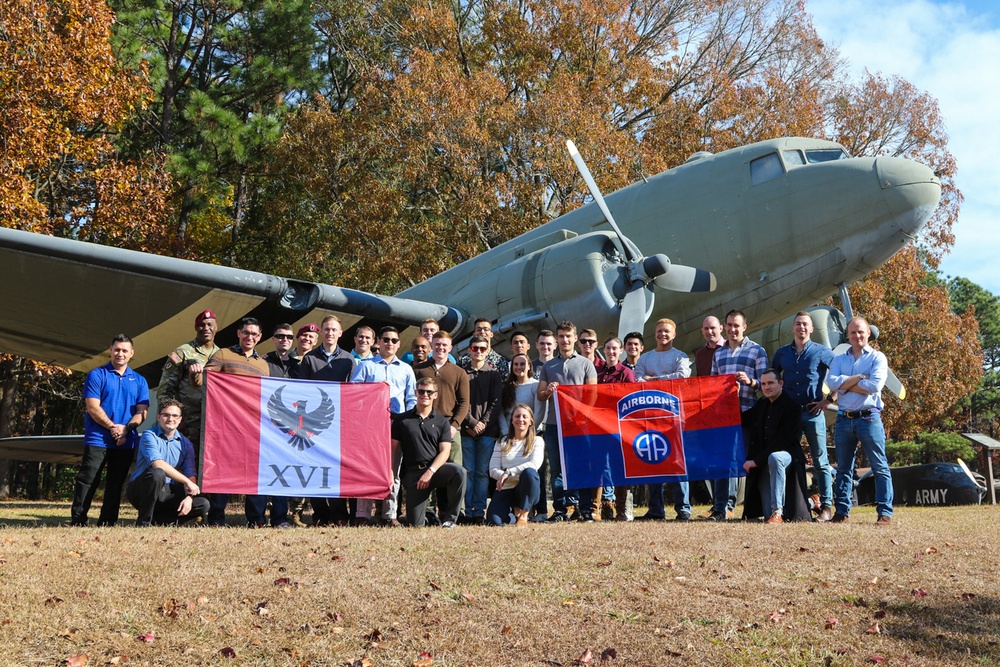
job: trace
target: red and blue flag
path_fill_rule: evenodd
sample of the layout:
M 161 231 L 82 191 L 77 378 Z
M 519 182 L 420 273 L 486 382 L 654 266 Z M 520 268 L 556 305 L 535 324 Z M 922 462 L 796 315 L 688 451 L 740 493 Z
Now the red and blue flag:
M 207 492 L 281 496 L 386 498 L 392 485 L 389 398 L 389 387 L 385 383 L 353 384 L 245 376 L 208 372 L 205 402 L 202 487 Z
M 594 488 L 599 486 L 648 484 L 682 481 L 713 480 L 743 475 L 744 451 L 737 386 L 732 375 L 637 383 L 558 386 L 556 394 L 560 446 L 565 488 Z

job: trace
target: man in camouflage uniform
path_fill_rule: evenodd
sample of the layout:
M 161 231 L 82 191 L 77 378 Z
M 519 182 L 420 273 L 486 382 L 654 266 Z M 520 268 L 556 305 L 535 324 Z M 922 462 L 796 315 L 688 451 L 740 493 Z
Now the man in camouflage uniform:
M 203 390 L 201 386 L 195 384 L 196 380 L 200 382 L 205 364 L 220 348 L 214 342 L 217 327 L 216 316 L 212 310 L 205 310 L 198 314 L 195 320 L 196 338 L 174 350 L 168 357 L 163 368 L 158 390 L 158 397 L 180 400 L 185 417 L 179 429 L 194 444 L 196 456 L 200 453 L 201 437 L 201 425 Z

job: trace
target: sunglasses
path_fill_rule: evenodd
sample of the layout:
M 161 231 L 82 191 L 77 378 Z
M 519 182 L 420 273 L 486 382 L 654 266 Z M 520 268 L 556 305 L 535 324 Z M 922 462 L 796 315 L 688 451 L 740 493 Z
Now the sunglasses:
M 437 393 L 436 390 L 423 389 L 419 389 L 415 392 L 421 396 L 432 396 Z
M 401 340 L 398 338 L 383 337 L 382 336 L 381 341 L 385 343 L 398 344 Z
M 290 334 L 274 334 L 273 338 L 280 340 L 291 340 L 295 337 L 294 336 Z
M 469 348 L 473 351 L 482 352 L 484 352 L 488 350 L 488 346 L 472 346 Z
M 596 345 L 598 341 L 594 339 L 579 339 L 579 343 L 585 345 Z

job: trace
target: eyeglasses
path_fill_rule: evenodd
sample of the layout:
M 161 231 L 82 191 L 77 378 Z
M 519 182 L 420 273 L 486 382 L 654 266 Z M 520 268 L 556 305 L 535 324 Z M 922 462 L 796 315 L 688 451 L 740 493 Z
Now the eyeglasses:
M 274 333 L 273 338 L 279 340 L 291 340 L 294 338 L 292 334 L 275 334 Z
M 158 415 L 167 419 L 179 419 L 183 416 L 179 413 L 162 413 L 162 412 Z
M 583 345 L 596 345 L 598 341 L 595 339 L 579 339 L 579 343 Z
M 385 343 L 398 344 L 401 340 L 398 338 L 383 337 L 382 336 L 381 341 Z
M 478 346 L 472 346 L 471 345 L 470 350 L 478 352 L 484 352 L 488 350 L 488 346 L 480 346 L 476 345 Z
M 478 326 L 480 327 L 475 327 L 475 331 L 478 332 L 488 332 L 492 331 L 492 330 L 491 326 Z
M 238 331 L 238 335 L 246 337 L 257 338 L 261 337 L 261 332 L 256 332 Z
M 416 393 L 421 396 L 432 396 L 438 392 L 436 390 L 422 389 L 416 389 Z

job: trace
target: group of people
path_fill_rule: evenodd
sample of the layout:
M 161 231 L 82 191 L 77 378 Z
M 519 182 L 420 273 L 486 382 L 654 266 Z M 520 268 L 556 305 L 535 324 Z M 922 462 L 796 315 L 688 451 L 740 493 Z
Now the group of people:
M 424 320 L 408 354 L 399 357 L 400 335 L 395 327 L 358 327 L 351 352 L 340 346 L 343 329 L 336 315 L 294 330 L 289 324 L 277 324 L 272 335 L 273 351 L 261 356 L 256 349 L 262 336 L 261 324 L 251 316 L 239 321 L 236 346 L 216 346 L 217 316 L 207 309 L 195 317 L 195 338 L 174 350 L 164 363 L 155 425 L 138 435 L 150 404 L 147 382 L 127 365 L 134 352 L 132 340 L 121 333 L 111 342 L 111 362 L 88 373 L 85 385 L 85 448 L 76 481 L 71 522 L 83 526 L 103 468 L 107 467 L 105 500 L 97 523 L 114 526 L 124 484 L 136 449 L 135 466 L 124 495 L 138 511 L 137 525 L 194 521 L 220 526 L 226 523 L 227 494 L 201 494 L 196 470 L 202 435 L 202 405 L 206 372 L 344 382 L 382 382 L 389 385 L 393 486 L 384 500 L 247 496 L 244 508 L 248 527 L 307 525 L 302 514 L 311 502 L 313 525 L 400 525 L 400 494 L 405 499 L 405 522 L 418 527 L 431 521 L 449 529 L 459 523 L 522 524 L 529 522 L 632 520 L 628 488 L 564 489 L 553 395 L 559 385 L 640 382 L 691 377 L 690 356 L 673 346 L 677 324 L 666 318 L 655 323 L 655 348 L 645 352 L 642 331 L 605 339 L 602 348 L 596 331 L 564 322 L 537 335 L 533 360 L 529 338 L 519 331 L 509 336 L 510 360 L 494 351 L 492 322 L 476 319 L 466 354 L 455 360 L 451 336 L 432 319 Z M 793 342 L 777 351 L 770 363 L 763 348 L 746 337 L 747 317 L 736 309 L 724 318 L 706 317 L 701 330 L 706 343 L 693 356 L 697 375 L 731 375 L 738 384 L 747 478 L 744 518 L 764 518 L 768 524 L 813 517 L 818 521 L 847 522 L 851 508 L 856 447 L 860 441 L 875 473 L 878 523 L 892 522 L 892 492 L 881 422 L 881 392 L 888 371 L 885 356 L 868 345 L 869 327 L 863 318 L 853 318 L 847 326 L 851 349 L 835 357 L 828 348 L 809 339 L 814 327 L 808 312 L 796 315 Z M 734 516 L 738 480 L 734 477 L 713 481 L 713 506 L 705 519 L 720 522 Z M 827 455 L 824 410 L 835 401 L 838 407 L 835 435 L 838 468 L 834 483 Z M 648 512 L 638 519 L 666 519 L 664 484 L 650 485 Z M 671 484 L 677 520 L 692 519 L 688 482 Z M 819 491 L 811 508 L 801 436 L 807 439 Z M 544 485 L 549 479 L 552 511 Z

